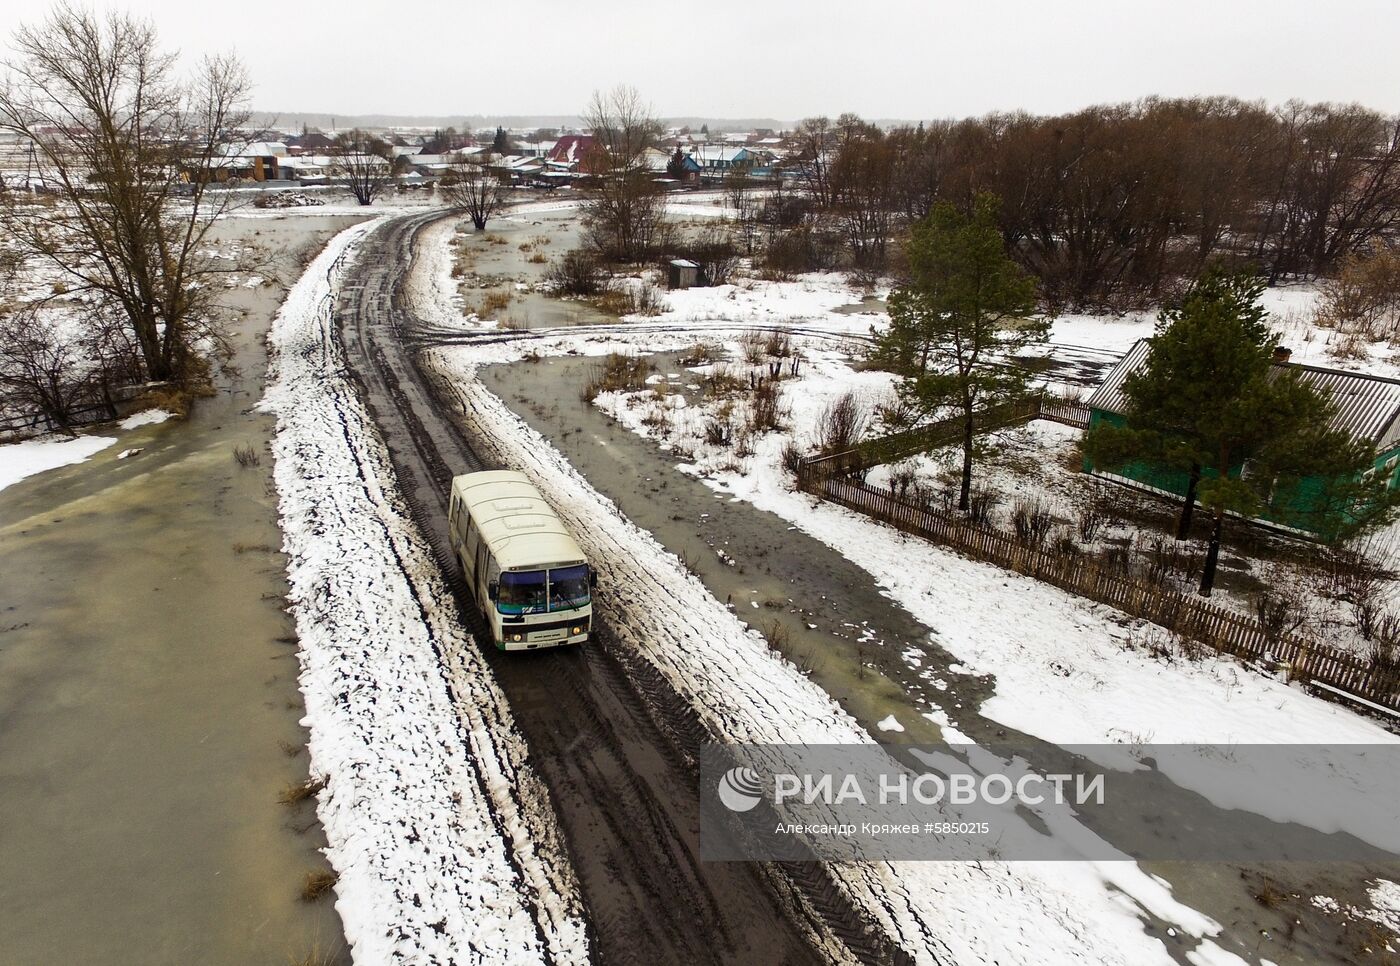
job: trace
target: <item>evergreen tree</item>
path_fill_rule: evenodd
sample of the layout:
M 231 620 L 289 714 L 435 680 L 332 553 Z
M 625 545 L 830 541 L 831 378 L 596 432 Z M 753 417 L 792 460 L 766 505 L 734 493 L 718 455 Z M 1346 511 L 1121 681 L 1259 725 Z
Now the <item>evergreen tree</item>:
M 685 155 L 678 144 L 667 165 L 667 172 L 670 177 L 679 179 L 683 179 L 686 174 Z
M 509 137 L 503 127 L 499 126 L 496 130 L 491 150 L 492 154 L 497 155 L 509 154 L 511 146 Z
M 936 206 L 927 217 L 913 226 L 909 246 L 910 280 L 889 297 L 890 327 L 877 336 L 876 359 L 902 377 L 897 390 L 903 403 L 920 419 L 950 407 L 962 418 L 962 475 L 958 508 L 968 510 L 975 451 L 975 421 L 978 410 L 1023 396 L 1028 390 L 1029 370 L 1010 361 L 1020 351 L 1045 341 L 1049 321 L 1029 318 L 1035 306 L 1034 284 L 1007 255 L 997 223 L 998 200 L 991 195 L 978 196 L 970 213 L 964 215 L 946 203 Z
M 1188 474 L 1188 491 L 1177 537 L 1188 534 L 1191 506 L 1197 501 L 1210 512 L 1212 524 L 1199 593 L 1209 597 L 1214 583 L 1224 521 L 1229 513 L 1252 517 L 1267 513 L 1285 523 L 1335 537 L 1381 522 L 1396 502 L 1384 479 L 1364 476 L 1374 462 L 1374 446 L 1330 426 L 1336 411 L 1329 400 L 1301 380 L 1295 370 L 1273 364 L 1275 341 L 1259 301 L 1264 283 L 1247 275 L 1211 271 L 1199 280 L 1178 308 L 1162 312 L 1143 367 L 1125 377 L 1126 425 L 1098 424 L 1085 438 L 1085 453 L 1097 464 L 1108 468 L 1140 463 Z

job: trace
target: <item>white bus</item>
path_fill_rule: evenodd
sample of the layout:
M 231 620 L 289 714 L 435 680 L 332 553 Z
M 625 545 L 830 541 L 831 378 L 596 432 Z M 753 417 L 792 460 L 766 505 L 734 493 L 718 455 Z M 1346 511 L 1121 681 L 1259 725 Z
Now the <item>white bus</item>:
M 452 544 L 478 607 L 482 610 L 497 647 L 506 650 L 531 649 L 586 642 L 591 632 L 591 591 L 597 580 L 584 555 L 559 518 L 524 474 L 512 471 L 486 471 L 457 476 L 452 480 L 449 520 Z

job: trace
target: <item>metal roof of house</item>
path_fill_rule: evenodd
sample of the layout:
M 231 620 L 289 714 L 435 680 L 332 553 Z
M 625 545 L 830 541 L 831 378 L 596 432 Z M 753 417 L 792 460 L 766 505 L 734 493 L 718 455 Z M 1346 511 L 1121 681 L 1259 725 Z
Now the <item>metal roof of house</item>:
M 1374 442 L 1379 450 L 1386 451 L 1400 443 L 1400 380 L 1359 373 L 1295 363 L 1280 363 L 1276 369 L 1287 368 L 1297 373 L 1301 381 L 1328 396 L 1338 411 L 1329 428 L 1344 430 L 1356 438 Z M 1126 377 L 1144 364 L 1148 355 L 1150 340 L 1140 338 L 1115 365 L 1087 401 L 1090 408 L 1121 414 L 1127 412 L 1127 400 L 1122 390 Z

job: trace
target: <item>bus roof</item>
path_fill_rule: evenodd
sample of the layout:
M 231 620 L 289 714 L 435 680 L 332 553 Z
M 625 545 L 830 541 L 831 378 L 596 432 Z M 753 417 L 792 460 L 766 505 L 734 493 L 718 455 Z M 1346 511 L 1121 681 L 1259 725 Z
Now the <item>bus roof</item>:
M 557 515 L 523 473 L 501 470 L 472 473 L 454 477 L 452 484 L 453 492 L 470 514 L 497 564 L 503 570 L 539 569 L 551 565 L 585 563 L 584 554 Z

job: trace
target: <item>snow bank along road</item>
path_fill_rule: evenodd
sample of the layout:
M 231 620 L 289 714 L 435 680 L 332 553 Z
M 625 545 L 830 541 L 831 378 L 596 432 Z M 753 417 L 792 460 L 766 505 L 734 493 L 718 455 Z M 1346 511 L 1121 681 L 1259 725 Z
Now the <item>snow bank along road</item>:
M 337 236 L 290 292 L 271 330 L 272 364 L 265 407 L 276 414 L 275 469 L 308 719 L 312 773 L 325 783 L 317 805 L 337 873 L 337 904 L 355 960 L 366 963 L 575 963 L 588 956 L 582 905 L 545 799 L 503 697 L 457 620 L 430 554 L 395 490 L 387 453 L 344 371 L 343 356 L 331 333 L 331 292 L 345 257 L 368 228 L 358 225 Z
M 693 767 L 695 744 L 707 735 L 694 711 L 654 668 L 614 638 L 605 605 L 596 643 L 585 648 L 532 654 L 462 653 L 475 647 L 459 633 L 445 642 L 444 660 L 498 684 L 559 819 L 588 913 L 595 957 L 604 962 L 766 963 L 899 962 L 907 957 L 813 865 L 781 869 L 751 864 L 701 864 L 698 859 L 698 819 Z M 435 396 L 434 387 L 416 364 L 415 311 L 408 283 L 417 232 L 441 215 L 426 214 L 387 220 L 368 233 L 344 280 L 336 317 L 346 361 L 360 384 L 359 396 L 383 440 L 402 498 L 431 549 L 438 571 L 426 580 L 429 590 L 450 586 L 460 619 L 479 631 L 446 536 L 446 496 L 451 476 L 489 466 Z M 404 568 L 414 574 L 424 562 L 412 559 Z

